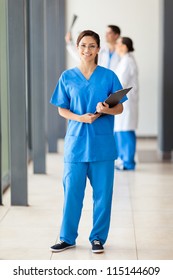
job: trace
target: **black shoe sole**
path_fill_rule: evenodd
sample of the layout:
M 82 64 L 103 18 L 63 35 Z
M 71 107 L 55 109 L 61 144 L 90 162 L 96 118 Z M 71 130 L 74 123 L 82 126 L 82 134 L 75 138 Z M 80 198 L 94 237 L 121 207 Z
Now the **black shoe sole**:
M 96 254 L 104 253 L 104 249 L 99 249 L 101 250 L 92 250 L 93 253 L 98 253 Z
M 50 250 L 52 253 L 56 253 L 61 252 L 68 249 L 75 247 L 77 245 L 72 245 L 65 248 L 59 249 L 52 249 L 50 246 Z

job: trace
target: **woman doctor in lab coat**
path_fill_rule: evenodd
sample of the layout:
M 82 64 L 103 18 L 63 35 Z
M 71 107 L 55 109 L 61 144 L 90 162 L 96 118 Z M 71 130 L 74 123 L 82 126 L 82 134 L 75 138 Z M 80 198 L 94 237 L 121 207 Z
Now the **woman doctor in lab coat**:
M 127 37 L 120 37 L 116 43 L 116 52 L 120 57 L 120 61 L 117 67 L 115 72 L 124 88 L 133 87 L 131 91 L 128 94 L 128 101 L 124 103 L 124 110 L 122 114 L 115 117 L 114 128 L 114 134 L 116 142 L 118 154 L 118 158 L 115 162 L 115 168 L 122 170 L 135 170 L 136 135 L 135 130 L 137 129 L 138 119 L 138 71 L 137 67 L 136 62 L 132 53 L 134 51 L 133 44 L 132 40 Z
M 110 109 L 106 103 L 102 103 L 111 93 L 122 88 L 118 78 L 113 71 L 97 65 L 97 59 L 100 46 L 100 40 L 98 34 L 90 30 L 86 30 L 81 32 L 77 40 L 77 48 L 80 59 L 78 66 L 63 72 L 58 82 L 50 102 L 57 107 L 60 115 L 69 121 L 65 139 L 64 156 L 64 174 L 63 178 L 64 192 L 64 202 L 63 215 L 60 233 L 60 241 L 49 249 L 53 252 L 59 252 L 75 246 L 78 233 L 78 226 L 82 209 L 87 177 L 89 178 L 93 191 L 93 226 L 89 238 L 92 245 L 92 253 L 99 253 L 104 251 L 103 245 L 106 241 L 108 234 L 110 222 L 112 194 L 113 190 L 114 168 L 114 161 L 117 157 L 114 137 L 113 133 L 114 115 L 122 113 L 123 105 L 119 104 Z M 96 110 L 99 114 L 93 114 Z M 106 114 L 100 117 L 100 113 Z M 126 96 L 121 103 L 127 99 Z

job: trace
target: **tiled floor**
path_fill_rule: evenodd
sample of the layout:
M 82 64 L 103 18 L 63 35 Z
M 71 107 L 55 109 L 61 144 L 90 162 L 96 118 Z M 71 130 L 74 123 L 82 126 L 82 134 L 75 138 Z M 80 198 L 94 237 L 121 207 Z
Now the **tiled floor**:
M 173 260 L 173 164 L 169 163 L 152 162 L 151 157 L 148 163 L 145 156 L 143 161 L 139 160 L 136 172 L 115 172 L 115 183 L 110 233 L 105 248 L 105 254 L 92 254 L 88 237 L 92 223 L 92 195 L 89 183 L 87 185 L 83 211 L 79 228 L 79 235 L 76 248 L 59 253 L 53 254 L 49 251 L 49 246 L 55 243 L 58 238 L 63 202 L 63 190 L 61 182 L 63 167 L 63 154 L 49 154 L 47 157 L 47 175 L 32 175 L 32 165 L 29 166 L 29 207 L 15 207 L 10 206 L 10 191 L 7 191 L 3 198 L 4 206 L 0 206 L 0 259 L 9 259 L 13 260 L 18 259 L 33 259 L 37 260 L 50 259 L 57 260 L 74 259 L 100 260 L 117 259 L 122 260 L 149 259 L 169 259 Z M 150 150 L 156 154 L 154 142 L 138 141 L 138 150 L 142 159 L 142 154 Z

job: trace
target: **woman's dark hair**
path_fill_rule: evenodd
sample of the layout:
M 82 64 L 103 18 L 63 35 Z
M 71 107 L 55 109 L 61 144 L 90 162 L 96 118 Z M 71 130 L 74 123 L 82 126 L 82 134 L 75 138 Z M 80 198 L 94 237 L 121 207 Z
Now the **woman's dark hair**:
M 110 27 L 111 29 L 114 33 L 116 36 L 116 34 L 120 35 L 121 33 L 121 31 L 119 27 L 115 25 L 108 25 L 109 29 Z
M 122 37 L 122 43 L 126 45 L 128 49 L 128 52 L 133 52 L 134 51 L 133 42 L 129 37 Z
M 86 36 L 90 36 L 91 37 L 96 41 L 98 48 L 100 48 L 100 39 L 99 35 L 95 32 L 91 30 L 85 30 L 81 32 L 78 37 L 76 43 L 78 47 L 79 45 L 79 44 L 82 38 Z M 95 62 L 97 65 L 98 61 L 98 53 L 95 58 Z

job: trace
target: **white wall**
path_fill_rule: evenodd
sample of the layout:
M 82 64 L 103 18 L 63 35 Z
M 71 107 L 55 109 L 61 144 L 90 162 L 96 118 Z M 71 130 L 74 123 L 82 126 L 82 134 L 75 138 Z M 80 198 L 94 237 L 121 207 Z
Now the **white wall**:
M 77 14 L 79 17 L 75 24 L 73 31 L 73 36 L 75 40 L 79 32 L 85 29 L 91 29 L 97 32 L 101 38 L 101 44 L 104 45 L 104 37 L 106 26 L 109 24 L 114 24 L 119 26 L 122 32 L 122 36 L 127 36 L 133 38 L 135 50 L 134 55 L 135 55 L 139 70 L 140 101 L 139 106 L 139 127 L 137 132 L 138 136 L 157 136 L 158 132 L 158 125 L 157 121 L 158 117 L 159 78 L 159 64 L 160 66 L 159 57 L 160 53 L 159 46 L 159 38 L 160 40 L 159 29 L 160 1 L 158 0 L 89 0 L 85 1 L 77 0 L 66 0 L 66 31 L 70 24 L 73 14 Z M 75 66 L 75 61 L 67 53 L 67 68 Z

